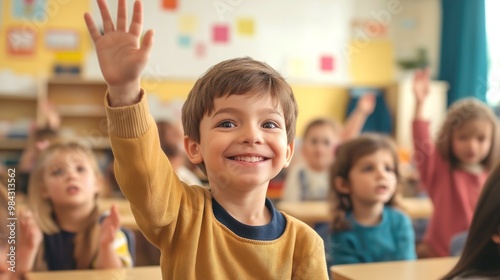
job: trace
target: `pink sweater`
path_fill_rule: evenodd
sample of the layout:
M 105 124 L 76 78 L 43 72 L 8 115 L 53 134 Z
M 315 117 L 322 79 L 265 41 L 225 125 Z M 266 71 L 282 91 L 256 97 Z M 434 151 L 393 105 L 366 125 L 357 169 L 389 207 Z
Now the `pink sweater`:
M 415 151 L 414 157 L 414 161 L 421 177 L 421 181 L 433 203 L 435 209 L 430 221 L 424 240 L 438 256 L 448 256 L 450 251 L 449 247 L 452 237 L 456 234 L 469 229 L 470 225 L 478 198 L 488 174 L 486 170 L 479 174 L 472 174 L 460 169 L 452 169 L 449 161 L 444 160 L 435 148 L 435 146 L 429 135 L 429 125 L 427 121 L 415 120 L 413 123 L 413 135 Z

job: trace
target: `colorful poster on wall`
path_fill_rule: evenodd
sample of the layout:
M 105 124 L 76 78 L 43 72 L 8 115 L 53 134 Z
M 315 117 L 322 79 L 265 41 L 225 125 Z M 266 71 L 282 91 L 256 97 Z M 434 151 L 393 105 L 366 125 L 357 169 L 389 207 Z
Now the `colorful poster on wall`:
M 25 27 L 21 28 L 22 27 L 11 27 L 6 31 L 7 39 L 6 41 L 7 45 L 7 53 L 10 55 L 33 55 L 36 50 L 36 31 Z
M 214 43 L 228 43 L 229 39 L 229 28 L 227 25 L 223 24 L 217 24 L 213 26 L 212 33 L 212 38 Z
M 332 56 L 330 55 L 323 55 L 321 56 L 320 57 L 320 70 L 323 72 L 333 72 L 334 68 L 334 60 Z
M 179 35 L 178 38 L 178 43 L 179 47 L 184 48 L 189 48 L 191 45 L 191 37 L 187 35 Z
M 162 8 L 166 10 L 176 10 L 178 5 L 177 0 L 162 0 Z
M 254 20 L 251 18 L 241 18 L 237 20 L 237 26 L 238 34 L 244 36 L 254 36 L 255 31 L 254 24 Z
M 48 50 L 63 51 L 74 51 L 80 49 L 80 38 L 79 34 L 77 30 L 67 29 L 50 29 L 45 32 L 45 46 Z
M 192 35 L 196 33 L 198 22 L 197 17 L 190 15 L 181 15 L 178 22 L 178 26 L 180 33 L 184 34 L 188 34 Z
M 37 21 L 43 21 L 47 20 L 46 7 L 47 0 L 11 0 L 12 6 L 12 15 L 14 19 L 27 19 Z

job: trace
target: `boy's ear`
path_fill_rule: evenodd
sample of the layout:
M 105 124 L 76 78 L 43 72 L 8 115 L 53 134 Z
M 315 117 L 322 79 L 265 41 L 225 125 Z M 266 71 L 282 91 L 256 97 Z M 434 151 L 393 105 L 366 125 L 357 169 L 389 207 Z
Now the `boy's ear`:
M 334 180 L 335 186 L 334 186 L 337 191 L 342 194 L 349 194 L 350 192 L 349 184 L 348 181 L 343 178 L 339 176 L 337 176 Z
M 284 166 L 284 168 L 288 167 L 293 157 L 295 144 L 295 140 L 291 143 L 287 145 L 286 160 Z
M 492 241 L 497 244 L 500 245 L 500 234 L 494 234 L 492 237 Z
M 184 145 L 188 159 L 194 164 L 199 164 L 203 162 L 203 158 L 200 151 L 199 147 L 199 143 L 196 142 L 191 139 L 187 136 L 184 136 Z

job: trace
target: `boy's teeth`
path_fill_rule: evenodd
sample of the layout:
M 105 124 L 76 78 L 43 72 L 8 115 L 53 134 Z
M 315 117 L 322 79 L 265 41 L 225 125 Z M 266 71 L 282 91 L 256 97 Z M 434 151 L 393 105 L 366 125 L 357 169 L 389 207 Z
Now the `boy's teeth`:
M 251 157 L 235 156 L 234 159 L 238 161 L 251 162 L 257 162 L 262 161 L 265 159 L 262 157 L 254 157 L 256 156 Z

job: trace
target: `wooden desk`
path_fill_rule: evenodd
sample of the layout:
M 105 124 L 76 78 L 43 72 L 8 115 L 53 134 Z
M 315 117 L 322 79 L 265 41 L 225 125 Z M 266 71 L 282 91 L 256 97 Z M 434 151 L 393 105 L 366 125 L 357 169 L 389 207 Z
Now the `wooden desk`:
M 434 280 L 439 279 L 452 269 L 458 260 L 458 257 L 447 257 L 445 258 L 423 259 L 415 261 L 406 261 L 386 262 L 363 264 L 342 265 L 332 266 L 330 268 L 330 272 L 334 280 L 364 280 L 362 279 L 379 280 L 393 279 L 404 280 Z
M 29 280 L 99 280 L 107 279 L 112 280 L 126 280 L 139 279 L 158 280 L 162 280 L 161 271 L 160 266 L 151 266 L 147 267 L 139 267 L 123 269 L 95 270 L 77 270 L 63 271 L 41 272 L 31 272 L 26 274 L 26 279 Z
M 304 202 L 281 202 L 277 203 L 276 208 L 310 225 L 323 222 L 330 222 L 331 217 L 330 210 L 330 203 L 323 201 L 308 201 Z M 432 214 L 433 208 L 432 202 L 427 198 L 402 198 L 401 201 L 402 206 L 411 219 L 425 218 L 429 218 Z

